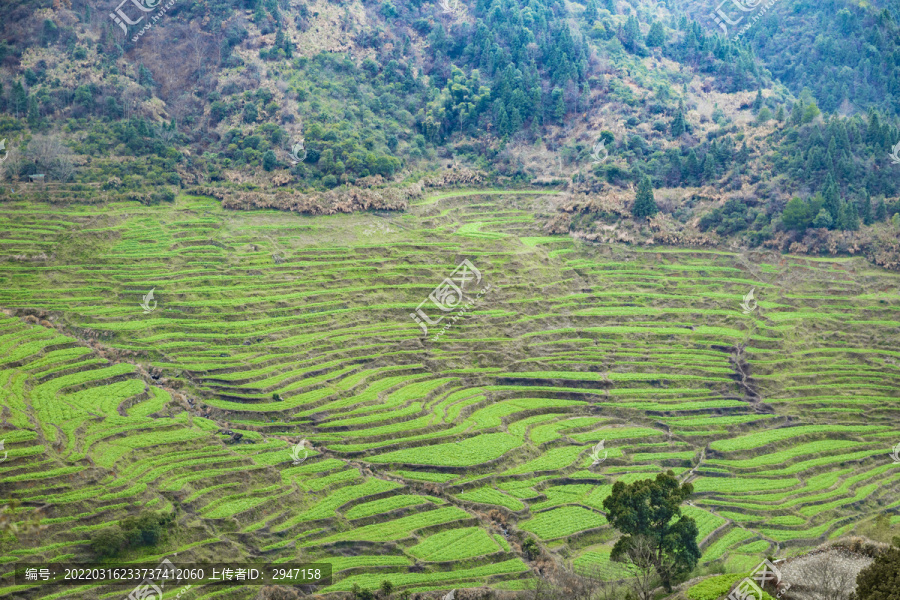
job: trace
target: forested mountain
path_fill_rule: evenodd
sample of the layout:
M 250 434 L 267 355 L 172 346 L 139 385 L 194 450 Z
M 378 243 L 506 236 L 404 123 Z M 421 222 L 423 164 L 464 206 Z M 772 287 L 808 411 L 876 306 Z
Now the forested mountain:
M 560 0 L 458 0 L 348 3 L 260 0 L 123 4 L 114 13 L 84 0 L 23 0 L 2 5 L 0 131 L 9 153 L 1 171 L 10 182 L 24 181 L 37 172 L 95 198 L 117 196 L 148 203 L 169 200 L 177 188 L 191 187 L 243 205 L 308 207 L 297 198 L 333 190 L 323 210 L 337 210 L 347 189 L 398 189 L 399 205 L 376 195 L 372 206 L 401 206 L 410 185 L 446 166 L 458 167 L 444 183 L 502 177 L 514 184 L 566 185 L 574 195 L 579 214 L 563 213 L 547 227 L 596 235 L 601 223 L 621 220 L 633 240 L 663 229 L 671 239 L 704 244 L 732 235 L 746 244 L 840 252 L 859 247 L 885 264 L 900 264 L 880 240 L 882 227 L 898 212 L 897 168 L 890 156 L 900 137 L 897 115 L 900 53 L 895 16 L 889 6 L 787 1 L 744 17 L 720 13 L 746 30 L 715 23 L 706 4 L 689 0 L 565 3 Z M 658 194 L 660 210 L 650 231 L 630 217 L 633 190 L 647 177 Z M 827 232 L 858 232 L 852 240 L 837 241 Z

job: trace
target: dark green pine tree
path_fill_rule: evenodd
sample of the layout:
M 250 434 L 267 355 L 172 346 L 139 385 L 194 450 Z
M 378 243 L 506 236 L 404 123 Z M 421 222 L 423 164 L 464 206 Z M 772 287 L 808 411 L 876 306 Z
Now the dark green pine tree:
M 883 197 L 878 197 L 874 204 L 873 213 L 873 218 L 874 222 L 879 222 L 884 221 L 887 217 L 887 213 L 885 203 Z
M 779 107 L 777 111 L 776 110 L 775 118 L 779 123 L 783 123 L 784 122 L 786 117 L 784 107 L 783 105 L 779 105 Z
M 631 52 L 636 52 L 639 48 L 641 39 L 641 35 L 638 20 L 634 15 L 630 15 L 628 18 L 622 31 L 621 42 L 626 49 Z
M 717 179 L 717 171 L 714 157 L 710 151 L 705 155 L 703 170 L 703 183 L 707 184 L 713 182 Z
M 791 113 L 791 117 L 790 120 L 792 125 L 797 126 L 801 124 L 803 112 L 800 101 L 794 103 Z
M 586 6 L 584 13 L 584 18 L 589 24 L 593 24 L 599 16 L 598 9 L 597 5 L 595 0 L 589 0 Z
M 553 90 L 551 98 L 552 112 L 553 116 L 558 122 L 562 122 L 567 112 L 562 90 L 558 87 Z
M 873 222 L 873 210 L 870 195 L 866 191 L 860 206 L 860 216 L 864 225 L 871 225 Z
M 763 97 L 760 89 L 759 89 L 756 97 L 752 105 L 754 112 L 758 112 L 763 104 Z
M 666 38 L 664 30 L 661 24 L 657 20 L 652 23 L 645 42 L 648 47 L 661 47 L 665 44 Z
M 501 106 L 499 111 L 496 125 L 498 132 L 502 135 L 509 135 L 510 131 L 510 123 L 508 114 L 505 107 Z
M 870 110 L 869 117 L 869 121 L 867 129 L 867 141 L 873 145 L 877 145 L 881 139 L 881 127 L 878 115 L 874 110 Z
M 27 119 L 30 126 L 34 128 L 40 125 L 40 120 L 39 102 L 36 95 L 33 95 L 28 98 L 28 106 Z
M 847 229 L 853 231 L 859 230 L 860 226 L 860 217 L 856 203 L 852 200 L 848 200 L 846 204 L 847 218 L 846 216 Z
M 658 213 L 658 207 L 655 201 L 652 184 L 650 178 L 646 176 L 640 182 L 632 209 L 633 216 L 637 218 L 650 217 Z
M 20 117 L 20 113 L 24 113 L 28 107 L 28 95 L 20 81 L 17 81 L 13 84 L 10 99 L 10 105 L 17 119 Z
M 844 231 L 853 231 L 859 229 L 859 217 L 855 205 L 852 201 L 848 201 L 841 204 L 839 219 L 837 221 L 835 228 Z
M 825 202 L 824 207 L 829 213 L 834 223 L 840 223 L 841 201 L 839 191 L 836 183 L 830 171 L 826 176 L 825 183 L 823 189 L 823 195 Z
M 681 103 L 673 119 L 671 127 L 672 136 L 677 138 L 684 134 L 686 130 L 686 126 L 683 111 L 683 106 Z
M 701 166 L 694 150 L 691 149 L 686 160 L 683 179 L 690 185 L 699 185 L 699 180 L 702 173 Z
M 523 124 L 523 120 L 518 109 L 518 108 L 513 107 L 511 111 L 509 111 L 509 125 L 507 133 L 510 135 L 512 135 L 519 131 Z

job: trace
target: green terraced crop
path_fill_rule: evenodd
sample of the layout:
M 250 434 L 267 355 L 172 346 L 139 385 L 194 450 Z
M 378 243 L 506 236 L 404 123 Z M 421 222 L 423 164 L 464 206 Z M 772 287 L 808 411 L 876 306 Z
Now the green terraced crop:
M 363 526 L 348 532 L 333 535 L 303 544 L 304 547 L 344 540 L 387 541 L 403 539 L 416 530 L 425 527 L 434 526 L 470 518 L 469 514 L 457 507 L 447 507 L 431 510 L 394 520 Z
M 531 519 L 521 523 L 521 528 L 533 533 L 542 539 L 553 539 L 568 536 L 583 530 L 600 527 L 606 524 L 606 519 L 600 514 L 581 507 L 565 506 L 540 513 Z
M 463 467 L 477 465 L 497 458 L 522 444 L 520 439 L 505 433 L 496 433 L 482 435 L 457 442 L 390 452 L 372 457 L 368 460 L 377 463 L 400 463 L 425 465 Z
M 294 516 L 273 528 L 273 531 L 283 531 L 299 523 L 306 521 L 331 518 L 335 516 L 337 509 L 355 499 L 386 492 L 400 487 L 398 483 L 375 479 L 370 479 L 358 485 L 348 486 L 339 488 L 320 500 L 311 508 Z
M 755 537 L 754 533 L 746 529 L 740 528 L 733 528 L 717 539 L 704 550 L 702 559 L 705 561 L 712 561 L 717 560 L 722 557 L 729 548 L 733 547 L 750 538 Z
M 488 487 L 483 487 L 456 495 L 459 499 L 474 502 L 500 505 L 514 511 L 518 511 L 525 508 L 524 504 L 514 498 Z
M 727 440 L 720 440 L 711 444 L 712 449 L 722 452 L 733 452 L 757 448 L 785 440 L 813 434 L 850 434 L 873 433 L 884 431 L 885 427 L 870 426 L 814 425 L 810 426 L 791 427 L 769 430 Z
M 425 497 L 414 495 L 398 495 L 383 499 L 357 505 L 346 511 L 345 516 L 349 519 L 356 519 L 370 516 L 394 510 L 433 502 L 433 500 Z
M 603 579 L 608 580 L 616 580 L 627 579 L 630 575 L 628 568 L 624 564 L 611 561 L 610 556 L 610 549 L 604 548 L 588 551 L 583 553 L 573 561 L 573 565 L 576 571 L 588 576 L 598 576 Z
M 791 478 L 776 479 L 702 477 L 693 482 L 695 493 L 716 492 L 725 494 L 732 493 L 750 493 L 758 491 L 764 491 L 790 488 L 800 484 L 799 480 Z
M 362 567 L 397 566 L 404 566 L 410 564 L 410 560 L 404 556 L 380 555 L 365 555 L 361 556 L 337 557 L 330 557 L 319 559 L 316 561 L 326 562 L 331 564 L 333 573 L 348 569 Z
M 354 585 L 371 589 L 379 586 L 382 580 L 387 579 L 396 587 L 405 587 L 420 584 L 439 584 L 442 588 L 453 587 L 454 582 L 476 581 L 486 576 L 523 573 L 529 570 L 521 559 L 517 558 L 498 563 L 492 563 L 477 567 L 444 572 L 391 574 L 386 575 L 362 575 L 349 577 L 323 590 L 324 592 L 345 591 L 351 590 Z
M 438 562 L 462 560 L 501 551 L 496 541 L 482 529 L 478 527 L 468 527 L 439 532 L 430 536 L 424 541 L 408 549 L 409 554 L 418 559 L 428 562 Z
M 774 541 L 807 545 L 841 533 L 894 502 L 888 451 L 896 443 L 889 411 L 897 381 L 896 307 L 881 289 L 896 287 L 897 276 L 868 266 L 855 276 L 846 260 L 789 258 L 813 278 L 806 285 L 763 285 L 750 275 L 736 253 L 607 244 L 601 249 L 542 231 L 530 211 L 512 210 L 508 193 L 477 199 L 458 191 L 390 216 L 404 234 L 362 239 L 372 214 L 344 214 L 310 217 L 270 210 L 230 212 L 216 200 L 182 196 L 171 206 L 37 204 L 19 199 L 0 205 L 0 224 L 23 253 L 52 256 L 43 266 L 0 260 L 0 307 L 14 311 L 0 315 L 0 401 L 8 427 L 2 434 L 10 460 L 0 464 L 0 481 L 10 481 L 17 499 L 50 504 L 47 539 L 62 542 L 44 558 L 60 559 L 98 530 L 94 520 L 119 520 L 142 509 L 172 510 L 173 490 L 199 529 L 233 531 L 249 553 L 265 552 L 275 562 L 295 561 L 298 546 L 309 560 L 332 560 L 340 574 L 329 592 L 376 586 L 386 577 L 410 593 L 480 586 L 524 590 L 527 565 L 515 558 L 520 546 L 480 527 L 478 518 L 501 506 L 518 513 L 506 526 L 512 541 L 527 532 L 550 542 L 545 551 L 616 580 L 625 572 L 608 558 L 615 535 L 600 513 L 614 482 L 651 478 L 669 465 L 683 476 L 711 445 L 690 478 L 700 496 L 683 511 L 695 519 L 705 544 L 704 562 L 726 558 L 728 568 L 750 569 Z M 421 303 L 437 317 L 427 298 L 465 256 L 496 289 L 482 307 L 457 321 L 437 346 L 408 315 Z M 739 343 L 767 410 L 759 413 L 733 380 L 733 351 Z M 105 247 L 90 256 L 58 251 L 57 237 L 78 235 L 82 228 L 103 234 Z M 59 316 L 68 335 L 8 315 L 37 309 Z M 739 300 L 753 285 L 760 292 L 762 315 L 750 321 L 740 315 Z M 154 286 L 160 308 L 144 316 L 138 302 Z M 302 437 L 315 445 L 297 466 L 290 451 Z M 606 462 L 592 467 L 589 450 L 604 439 Z M 218 537 L 196 543 L 203 553 L 217 552 Z M 217 433 L 221 428 L 243 433 L 239 441 Z M 145 376 L 158 367 L 169 384 Z M 106 359 L 84 341 L 101 342 Z M 419 570 L 413 561 L 444 564 Z M 763 265 L 762 272 L 775 276 L 778 265 Z M 383 556 L 381 542 L 396 544 Z

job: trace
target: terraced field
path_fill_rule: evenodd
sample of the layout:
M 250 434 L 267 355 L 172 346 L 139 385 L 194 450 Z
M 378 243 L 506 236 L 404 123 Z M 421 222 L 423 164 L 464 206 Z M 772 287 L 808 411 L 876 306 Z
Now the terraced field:
M 65 207 L 8 202 L 0 206 L 0 307 L 0 393 L 6 460 L 0 466 L 2 495 L 23 501 L 23 517 L 41 505 L 44 532 L 0 545 L 0 561 L 89 559 L 88 540 L 110 522 L 145 509 L 177 512 L 177 525 L 153 556 L 128 555 L 148 561 L 176 552 L 180 560 L 329 561 L 337 574 L 327 593 L 378 585 L 384 578 L 409 591 L 473 587 L 517 588 L 532 570 L 520 544 L 532 536 L 548 551 L 617 580 L 624 572 L 608 558 L 615 537 L 601 506 L 615 481 L 634 481 L 670 469 L 694 483 L 697 493 L 688 511 L 700 527 L 705 562 L 722 560 L 733 573 L 745 570 L 761 556 L 799 550 L 844 533 L 884 512 L 899 514 L 900 470 L 888 454 L 900 438 L 900 276 L 872 268 L 860 259 L 827 260 L 721 251 L 599 245 L 544 234 L 534 214 L 549 213 L 553 195 L 456 193 L 430 197 L 403 214 L 363 214 L 310 217 L 273 211 L 225 212 L 211 199 L 182 197 L 172 206 Z M 256 589 L 237 587 L 227 593 L 197 589 L 196 598 L 253 598 Z M 605 460 L 594 466 L 589 450 L 603 439 Z M 740 302 L 752 287 L 760 304 L 745 312 Z M 292 447 L 303 438 L 311 444 L 301 462 Z M 26 586 L 11 591 L 27 599 L 44 593 Z

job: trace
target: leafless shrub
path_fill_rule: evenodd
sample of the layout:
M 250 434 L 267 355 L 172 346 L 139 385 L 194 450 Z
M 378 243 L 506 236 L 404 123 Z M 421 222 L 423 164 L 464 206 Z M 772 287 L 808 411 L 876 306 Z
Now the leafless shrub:
M 25 154 L 27 160 L 32 162 L 38 169 L 54 178 L 64 182 L 69 180 L 75 172 L 75 168 L 69 148 L 64 145 L 58 137 L 38 135 L 29 142 Z
M 528 596 L 528 600 L 619 600 L 624 597 L 619 586 L 603 579 L 598 568 L 590 568 L 577 573 L 571 565 L 566 565 L 552 580 L 548 578 L 539 578 L 535 580 L 535 585 Z
M 782 569 L 786 579 L 791 585 L 791 597 L 801 600 L 847 600 L 856 587 L 856 578 L 860 570 L 870 563 L 872 559 L 841 549 L 829 549 L 825 551 L 807 555 L 790 562 Z

